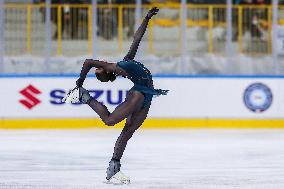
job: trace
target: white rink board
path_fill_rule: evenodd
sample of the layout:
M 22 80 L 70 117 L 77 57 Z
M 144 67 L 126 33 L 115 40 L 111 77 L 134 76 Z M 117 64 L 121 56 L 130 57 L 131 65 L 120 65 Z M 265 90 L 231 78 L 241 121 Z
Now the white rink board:
M 156 118 L 253 118 L 261 119 L 276 118 L 284 118 L 284 78 L 154 78 L 155 88 L 169 89 L 170 91 L 167 96 L 163 96 L 153 99 L 152 106 L 149 113 L 149 117 Z M 0 83 L 1 91 L 0 95 L 1 103 L 0 115 L 1 119 L 10 118 L 92 118 L 99 117 L 87 105 L 76 105 L 60 104 L 60 99 L 68 89 L 73 88 L 77 78 L 69 77 L 24 77 L 22 78 L 0 78 Z M 132 84 L 130 81 L 121 78 L 112 83 L 102 83 L 96 80 L 92 77 L 88 77 L 84 85 L 87 90 L 94 90 L 97 95 L 101 93 L 97 100 L 104 102 L 110 110 L 113 110 L 119 103 L 123 101 L 126 95 L 126 91 L 131 88 Z M 273 98 L 271 106 L 265 111 L 257 113 L 250 110 L 245 106 L 243 98 L 245 89 L 253 83 L 262 83 L 269 87 L 272 93 Z M 41 94 L 32 94 L 41 102 L 30 110 L 18 101 L 28 99 L 18 92 L 25 88 L 30 85 L 38 90 Z M 121 95 L 119 99 L 119 92 Z

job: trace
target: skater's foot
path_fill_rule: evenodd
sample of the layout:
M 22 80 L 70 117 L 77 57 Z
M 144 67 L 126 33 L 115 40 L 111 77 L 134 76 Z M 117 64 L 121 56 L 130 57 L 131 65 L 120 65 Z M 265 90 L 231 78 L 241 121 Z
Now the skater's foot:
M 108 182 L 116 184 L 117 180 L 120 184 L 130 184 L 130 180 L 129 177 L 125 176 L 120 170 L 121 165 L 119 160 L 112 159 L 109 163 L 109 167 L 107 169 L 107 176 L 106 178 Z
M 80 102 L 86 104 L 91 98 L 91 97 L 88 91 L 82 87 L 75 87 L 75 88 L 69 91 L 62 100 L 63 102 L 70 103 L 76 103 Z
M 106 179 L 108 180 L 112 179 L 110 178 L 113 177 L 116 173 L 120 171 L 120 169 L 121 165 L 119 160 L 116 160 L 112 159 L 109 163 L 109 167 L 108 167 L 106 172 L 107 174 Z
M 81 103 L 85 104 L 89 103 L 88 102 L 91 98 L 90 93 L 89 95 L 89 91 L 82 87 L 80 87 L 79 90 L 79 99 Z

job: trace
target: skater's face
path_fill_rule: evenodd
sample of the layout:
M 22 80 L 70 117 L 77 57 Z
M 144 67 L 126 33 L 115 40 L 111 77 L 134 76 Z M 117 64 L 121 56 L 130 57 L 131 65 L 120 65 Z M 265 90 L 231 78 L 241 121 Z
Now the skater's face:
M 115 79 L 115 75 L 112 73 L 108 73 L 102 68 L 97 68 L 95 71 L 95 72 L 97 79 L 101 81 L 102 82 L 114 81 Z

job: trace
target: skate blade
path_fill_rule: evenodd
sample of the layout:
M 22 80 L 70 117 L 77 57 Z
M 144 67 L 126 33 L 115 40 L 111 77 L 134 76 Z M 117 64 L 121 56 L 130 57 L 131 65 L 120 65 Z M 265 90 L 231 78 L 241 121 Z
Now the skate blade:
M 126 185 L 130 184 L 130 180 L 129 177 L 125 176 L 123 173 L 119 172 L 117 173 L 112 177 L 111 178 L 111 179 L 107 181 L 107 184 L 121 185 L 126 184 Z
M 104 181 L 102 182 L 106 184 L 117 185 L 125 185 L 121 182 L 116 180 L 106 180 L 108 181 Z

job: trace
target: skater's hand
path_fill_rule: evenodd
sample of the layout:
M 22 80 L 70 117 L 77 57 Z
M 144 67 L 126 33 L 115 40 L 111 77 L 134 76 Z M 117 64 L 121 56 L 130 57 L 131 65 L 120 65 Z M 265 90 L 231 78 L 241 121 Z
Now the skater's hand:
M 151 19 L 151 17 L 157 14 L 159 10 L 157 7 L 153 7 L 155 8 L 150 9 L 147 14 L 146 18 Z
M 79 78 L 76 82 L 76 86 L 81 87 L 83 86 L 84 80 L 85 79 Z

